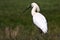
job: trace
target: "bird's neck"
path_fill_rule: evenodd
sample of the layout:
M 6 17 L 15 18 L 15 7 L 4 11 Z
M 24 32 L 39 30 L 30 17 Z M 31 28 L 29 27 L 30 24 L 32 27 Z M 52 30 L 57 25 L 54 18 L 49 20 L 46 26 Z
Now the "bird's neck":
M 31 11 L 32 16 L 36 14 L 36 7 L 33 7 Z

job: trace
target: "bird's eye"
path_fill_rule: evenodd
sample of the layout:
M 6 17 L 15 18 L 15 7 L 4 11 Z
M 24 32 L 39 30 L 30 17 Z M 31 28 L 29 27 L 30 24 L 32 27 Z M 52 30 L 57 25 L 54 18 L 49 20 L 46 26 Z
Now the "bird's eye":
M 33 3 L 32 2 L 31 6 L 34 7 Z

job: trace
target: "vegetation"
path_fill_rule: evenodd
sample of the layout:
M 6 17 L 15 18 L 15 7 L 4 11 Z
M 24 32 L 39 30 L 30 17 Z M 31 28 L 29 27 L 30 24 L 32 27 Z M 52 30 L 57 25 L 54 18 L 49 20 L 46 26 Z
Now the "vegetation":
M 60 40 L 60 0 L 0 0 L 0 40 Z M 31 8 L 29 9 L 25 12 L 23 12 L 32 2 L 36 2 L 40 7 L 41 11 L 40 12 L 46 17 L 48 24 L 48 34 L 43 34 L 39 32 L 40 30 L 33 24 L 32 19 L 31 12 L 30 14 Z

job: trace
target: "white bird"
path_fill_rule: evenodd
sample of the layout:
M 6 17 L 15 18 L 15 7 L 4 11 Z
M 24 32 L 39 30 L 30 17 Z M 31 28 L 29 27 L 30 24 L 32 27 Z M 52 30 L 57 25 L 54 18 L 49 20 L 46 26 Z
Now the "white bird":
M 33 18 L 33 22 L 37 27 L 41 29 L 43 33 L 47 33 L 48 29 L 47 26 L 47 22 L 45 17 L 40 13 L 38 12 L 40 11 L 39 6 L 35 3 L 33 3 L 31 4 L 32 8 L 31 13 Z

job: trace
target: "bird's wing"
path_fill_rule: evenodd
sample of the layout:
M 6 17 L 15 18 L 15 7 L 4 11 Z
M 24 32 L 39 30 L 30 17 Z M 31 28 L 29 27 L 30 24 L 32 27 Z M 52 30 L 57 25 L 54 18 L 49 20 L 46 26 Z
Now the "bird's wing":
M 47 30 L 47 23 L 45 17 L 41 14 L 37 14 L 33 16 L 33 21 L 35 25 L 39 27 L 42 31 Z

